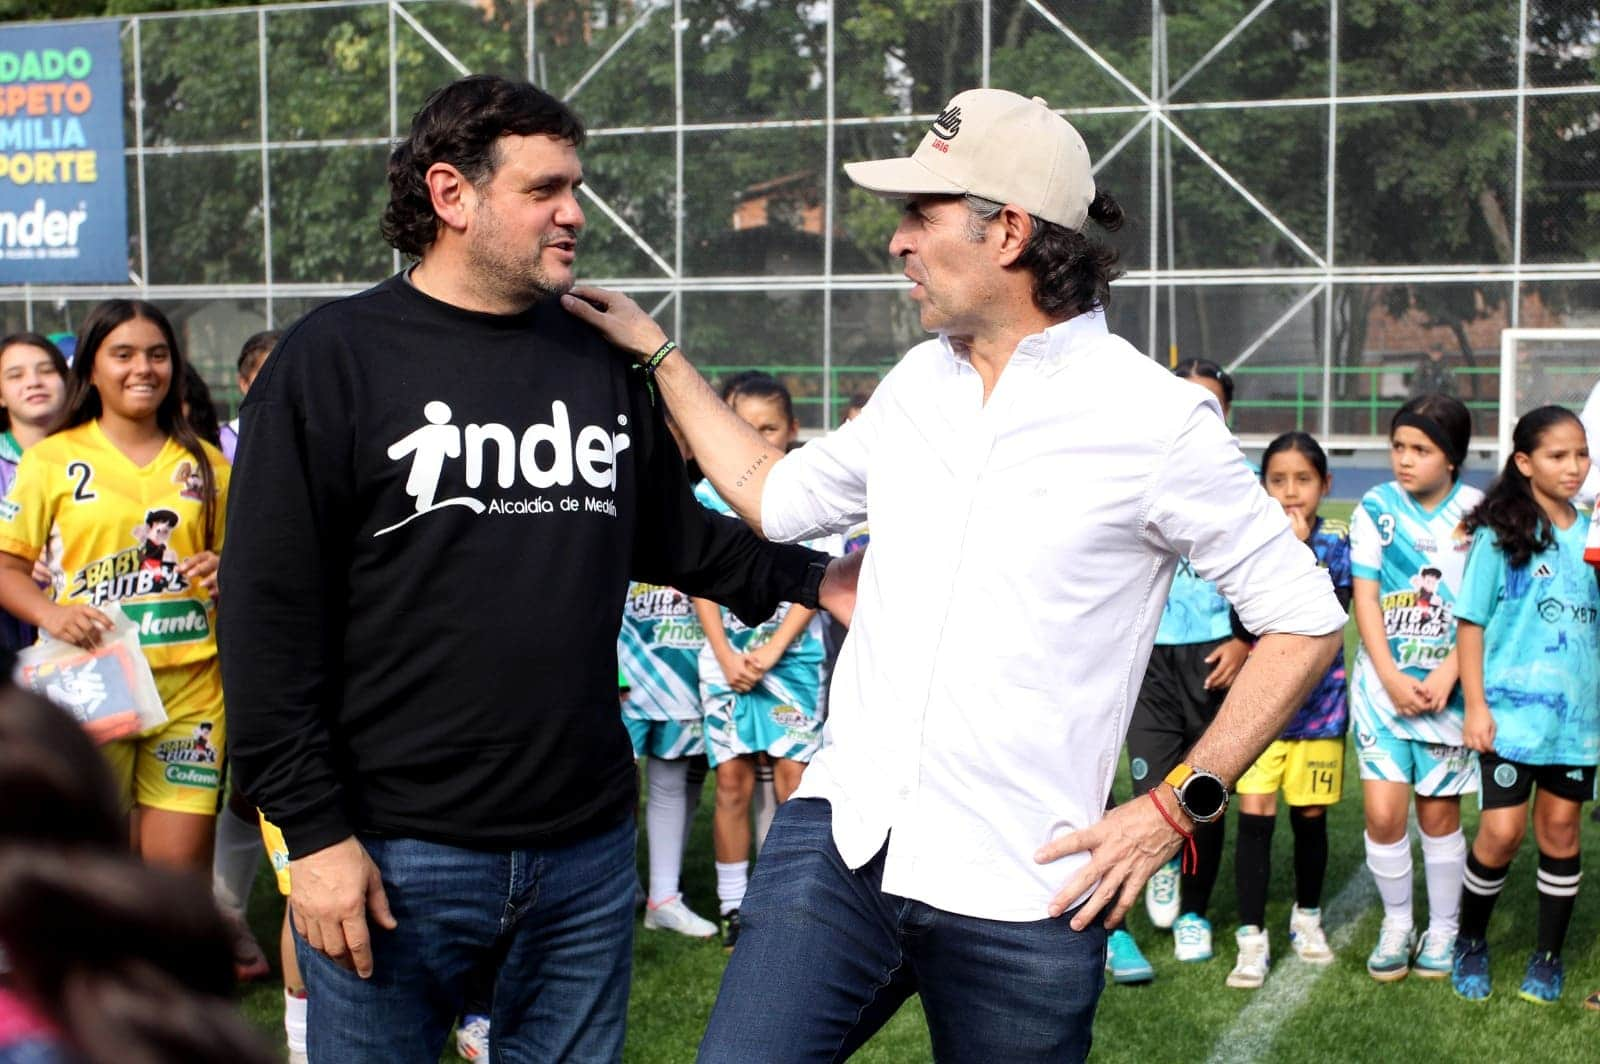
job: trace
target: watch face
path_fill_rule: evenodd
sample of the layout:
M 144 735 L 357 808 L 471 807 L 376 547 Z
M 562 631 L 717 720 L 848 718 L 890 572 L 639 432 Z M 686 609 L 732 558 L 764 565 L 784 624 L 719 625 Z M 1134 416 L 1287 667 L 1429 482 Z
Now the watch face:
M 1185 782 L 1182 791 L 1183 803 L 1192 818 L 1205 821 L 1215 818 L 1226 806 L 1227 789 L 1218 778 L 1208 774 L 1196 773 Z

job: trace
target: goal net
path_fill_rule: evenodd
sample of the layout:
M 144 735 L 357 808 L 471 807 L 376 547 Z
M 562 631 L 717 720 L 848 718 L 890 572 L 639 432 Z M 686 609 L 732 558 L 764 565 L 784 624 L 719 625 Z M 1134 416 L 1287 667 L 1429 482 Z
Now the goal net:
M 1501 340 L 1497 467 L 1510 453 L 1513 428 L 1518 418 L 1541 405 L 1556 404 L 1580 414 L 1600 378 L 1600 328 L 1504 329 Z

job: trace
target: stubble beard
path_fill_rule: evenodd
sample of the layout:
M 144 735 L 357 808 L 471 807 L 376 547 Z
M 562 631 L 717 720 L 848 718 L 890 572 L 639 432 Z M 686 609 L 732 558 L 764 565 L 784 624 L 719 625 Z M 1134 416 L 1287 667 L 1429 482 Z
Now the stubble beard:
M 479 237 L 467 247 L 467 262 L 476 287 L 499 303 L 524 309 L 542 301 L 566 293 L 573 285 L 572 279 L 555 280 L 542 265 L 543 254 L 555 239 L 576 239 L 576 233 L 563 232 L 540 236 L 530 258 L 509 248 L 500 240 L 502 229 L 492 212 L 480 207 L 478 213 L 481 226 Z

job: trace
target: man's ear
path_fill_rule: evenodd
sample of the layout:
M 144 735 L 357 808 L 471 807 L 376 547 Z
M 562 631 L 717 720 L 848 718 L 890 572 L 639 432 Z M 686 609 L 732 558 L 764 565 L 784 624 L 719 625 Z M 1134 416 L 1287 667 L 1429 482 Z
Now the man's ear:
M 1000 228 L 1000 243 L 997 250 L 999 266 L 1011 267 L 1024 251 L 1033 234 L 1033 221 L 1030 215 L 1017 205 L 1007 203 L 996 218 Z
M 424 179 L 429 190 L 433 211 L 442 226 L 459 232 L 465 229 L 468 215 L 476 203 L 476 190 L 452 164 L 440 162 L 432 165 L 426 173 Z

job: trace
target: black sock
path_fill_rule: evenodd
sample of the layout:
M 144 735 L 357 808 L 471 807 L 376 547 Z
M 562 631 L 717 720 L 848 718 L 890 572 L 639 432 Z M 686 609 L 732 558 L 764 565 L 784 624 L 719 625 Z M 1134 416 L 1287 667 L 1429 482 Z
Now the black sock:
M 1563 858 L 1553 857 L 1541 852 L 1539 856 L 1537 877 L 1539 901 L 1538 914 L 1537 950 L 1559 956 L 1562 950 L 1581 881 L 1580 860 L 1579 855 Z
M 1235 866 L 1240 925 L 1265 926 L 1265 914 L 1270 868 L 1270 856 L 1272 836 L 1275 825 L 1275 816 L 1239 813 Z
M 1220 818 L 1211 824 L 1197 824 L 1193 833 L 1197 859 L 1195 872 L 1182 875 L 1180 891 L 1180 912 L 1184 914 L 1192 913 L 1204 917 L 1219 872 L 1224 842 L 1224 820 Z
M 1486 938 L 1487 926 L 1497 898 L 1504 886 L 1509 866 L 1491 867 L 1481 862 L 1474 851 L 1469 850 L 1466 861 L 1459 918 L 1459 934 L 1463 937 L 1481 940 Z
M 1294 838 L 1294 862 L 1297 906 L 1303 910 L 1320 908 L 1321 898 L 1328 860 L 1327 815 L 1307 816 L 1302 809 L 1291 807 L 1289 816 Z

